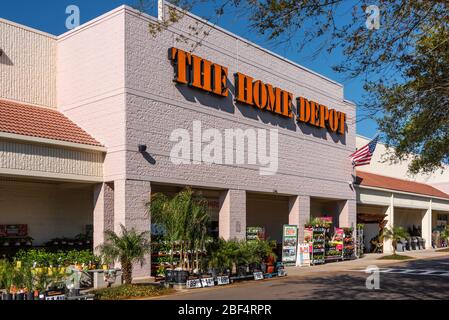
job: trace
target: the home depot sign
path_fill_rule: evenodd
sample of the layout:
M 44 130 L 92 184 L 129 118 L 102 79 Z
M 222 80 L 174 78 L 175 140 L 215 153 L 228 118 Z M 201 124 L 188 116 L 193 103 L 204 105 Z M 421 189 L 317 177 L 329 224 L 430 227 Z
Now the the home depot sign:
M 220 96 L 227 97 L 228 93 L 227 81 L 228 79 L 228 68 L 176 48 L 169 49 L 169 57 L 173 64 L 175 71 L 174 81 L 181 84 L 186 84 L 192 87 L 206 91 Z M 294 98 L 292 93 L 272 86 L 272 85 L 238 72 L 234 75 L 235 79 L 235 101 L 241 103 L 251 106 L 289 118 L 293 118 Z M 296 102 L 297 113 L 296 121 L 306 123 L 316 127 L 326 128 L 330 131 L 345 135 L 346 114 L 313 101 L 310 101 L 303 97 L 297 97 Z

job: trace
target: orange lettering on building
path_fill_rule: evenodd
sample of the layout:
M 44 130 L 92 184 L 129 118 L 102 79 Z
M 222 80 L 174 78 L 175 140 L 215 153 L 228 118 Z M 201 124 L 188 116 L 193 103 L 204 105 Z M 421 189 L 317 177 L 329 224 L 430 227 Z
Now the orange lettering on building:
M 192 80 L 190 84 L 192 86 L 212 93 L 212 76 L 211 78 L 212 73 L 211 68 L 212 70 L 212 64 L 210 61 L 206 60 L 192 54 Z
M 228 73 L 228 69 L 225 67 L 221 66 L 217 64 L 213 64 L 213 92 L 218 95 L 220 95 L 226 97 L 228 96 L 227 79 Z
M 261 82 L 263 81 L 258 80 L 253 83 L 253 101 L 256 106 L 260 109 L 265 109 L 268 101 L 267 90 L 266 86 Z
M 328 108 L 324 105 L 320 105 L 320 109 L 319 114 L 320 112 L 319 122 L 319 126 L 322 128 L 326 128 L 326 121 L 328 120 L 329 116 L 329 112 Z
M 186 84 L 204 91 L 227 97 L 229 92 L 227 87 L 228 77 L 228 68 L 214 63 L 210 61 L 176 48 L 170 48 L 169 53 L 169 57 L 173 64 L 175 71 L 174 81 L 181 84 Z M 271 85 L 260 80 L 255 80 L 251 77 L 239 72 L 235 74 L 235 101 L 259 108 L 261 110 L 266 110 L 282 116 L 292 118 L 293 116 L 293 94 L 279 88 L 275 88 Z M 321 128 L 328 128 L 329 131 L 344 135 L 346 130 L 346 114 L 327 107 L 314 101 L 310 101 L 303 97 L 297 97 L 297 121 Z
M 282 115 L 286 117 L 293 118 L 292 107 L 293 94 L 283 90 L 282 93 L 282 102 L 283 110 Z
M 174 65 L 175 71 L 175 78 L 174 80 L 179 83 L 185 84 L 189 84 L 188 67 L 191 63 L 191 56 L 190 54 L 183 51 L 175 48 L 171 48 L 169 52 L 170 59 L 172 60 Z
M 297 100 L 298 107 L 299 107 L 297 120 L 305 123 L 309 122 L 311 116 L 310 105 L 309 101 L 306 99 L 302 97 L 298 97 Z
M 346 116 L 346 114 L 342 112 L 338 112 L 340 113 L 339 132 L 342 135 L 346 134 L 345 133 Z
M 252 88 L 253 88 L 252 84 L 253 78 L 252 78 L 241 73 L 236 73 L 235 76 L 235 84 L 236 90 L 235 99 L 236 101 L 250 105 L 253 105 L 253 95 Z
M 314 126 L 322 128 L 328 128 L 331 132 L 338 133 L 343 135 L 345 134 L 346 114 L 341 112 L 339 112 L 334 109 L 330 109 L 324 105 L 319 104 L 313 101 L 310 101 L 303 97 L 299 97 L 297 100 L 297 104 L 298 112 L 297 121 L 300 122 L 307 123 Z
M 267 110 L 270 111 L 274 112 L 276 110 L 280 110 L 281 106 L 281 89 L 277 88 L 273 89 L 272 85 L 268 84 L 266 85 L 267 89 L 268 100 L 267 103 Z
M 176 48 L 171 48 L 169 51 L 169 56 L 175 68 L 175 74 L 174 81 L 175 81 L 181 84 L 187 84 L 191 86 L 205 91 L 214 93 L 223 96 L 228 96 L 227 81 L 227 68 L 224 67 L 197 56 Z

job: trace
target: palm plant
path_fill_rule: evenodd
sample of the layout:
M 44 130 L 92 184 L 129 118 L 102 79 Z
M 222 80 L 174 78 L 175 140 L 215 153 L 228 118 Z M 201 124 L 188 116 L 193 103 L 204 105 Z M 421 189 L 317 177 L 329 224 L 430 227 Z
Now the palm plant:
M 11 289 L 14 283 L 14 281 L 16 277 L 16 271 L 13 264 L 11 262 L 5 261 L 2 264 L 0 278 L 2 283 L 1 284 L 4 288 L 5 289 L 7 294 L 11 294 Z
M 210 218 L 207 207 L 207 201 L 199 195 L 195 194 L 192 189 L 187 188 L 177 194 L 172 198 L 167 197 L 165 194 L 159 193 L 152 196 L 151 202 L 147 204 L 148 211 L 151 215 L 152 222 L 163 226 L 164 232 L 164 237 L 170 246 L 170 263 L 174 268 L 174 256 L 175 246 L 179 246 L 180 258 L 180 265 L 181 269 L 193 270 L 199 268 L 199 253 L 205 249 L 205 245 L 207 238 L 207 231 L 209 224 Z
M 449 238 L 449 226 L 446 226 L 440 233 L 440 237 L 446 240 Z
M 409 237 L 409 233 L 402 227 L 385 227 L 383 230 L 381 237 L 382 240 L 385 239 L 391 240 L 392 242 L 393 255 L 396 255 L 396 250 L 397 242 L 399 241 L 403 238 L 407 238 Z
M 26 264 L 22 267 L 23 273 L 23 277 L 24 285 L 27 290 L 27 292 L 33 292 L 35 287 L 35 280 L 36 282 L 35 275 L 32 269 L 32 265 L 28 264 Z
M 235 254 L 235 248 L 229 245 L 229 242 L 222 239 L 217 240 L 219 241 L 210 242 L 209 246 L 207 249 L 208 253 L 207 264 L 208 267 L 214 269 L 220 273 L 224 273 L 228 270 L 231 270 L 233 266 L 233 258 Z
M 145 255 L 151 252 L 151 247 L 149 237 L 149 231 L 145 231 L 140 233 L 133 228 L 129 230 L 121 224 L 121 235 L 116 234 L 114 231 L 105 231 L 106 241 L 97 247 L 104 261 L 108 263 L 120 262 L 123 274 L 123 279 L 126 284 L 131 284 L 132 282 L 133 263 L 138 263 L 142 266 L 145 261 Z

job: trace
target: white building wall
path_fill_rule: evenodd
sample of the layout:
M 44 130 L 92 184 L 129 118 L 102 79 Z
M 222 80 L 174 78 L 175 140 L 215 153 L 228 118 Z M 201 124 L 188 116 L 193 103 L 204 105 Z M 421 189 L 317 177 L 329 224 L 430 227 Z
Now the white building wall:
M 71 184 L 60 184 L 36 182 L 21 182 L 0 180 L 0 224 L 28 224 L 29 235 L 34 238 L 33 245 L 41 245 L 53 238 L 60 237 L 58 238 L 67 237 L 72 238 L 81 233 L 86 233 L 86 225 L 93 223 L 93 187 Z
M 103 144 L 108 150 L 104 164 L 104 180 L 108 181 L 125 178 L 125 156 L 126 150 L 125 133 L 126 123 L 125 100 L 125 63 L 124 16 L 123 11 L 118 9 L 110 12 L 63 35 L 58 38 L 58 59 L 57 76 L 58 108 L 73 121 Z
M 56 37 L 0 18 L 0 49 L 3 53 L 0 57 L 0 98 L 55 108 L 56 106 Z
M 181 37 L 193 38 L 188 34 L 189 25 L 202 22 L 189 15 L 180 22 L 153 37 L 149 32 L 148 25 L 154 20 L 127 9 L 126 14 L 126 43 L 127 131 L 127 142 L 129 149 L 127 164 L 127 178 L 201 186 L 268 192 L 276 190 L 281 194 L 296 195 L 309 195 L 342 199 L 355 199 L 355 194 L 349 187 L 352 169 L 347 157 L 355 148 L 355 106 L 344 101 L 342 86 L 277 57 L 272 54 L 219 29 L 204 26 L 209 34 L 195 50 L 195 54 L 229 68 L 228 77 L 231 89 L 234 84 L 233 74 L 238 71 L 289 91 L 296 96 L 303 96 L 346 113 L 348 117 L 348 131 L 343 141 L 337 141 L 324 130 L 316 130 L 306 126 L 298 126 L 293 119 L 286 120 L 265 112 L 258 112 L 254 108 L 233 103 L 232 93 L 226 98 L 218 98 L 187 87 L 179 87 L 173 83 L 173 67 L 168 58 L 168 49 L 173 46 L 189 51 L 191 42 L 176 41 Z M 261 176 L 257 166 L 241 165 L 173 165 L 169 158 L 170 151 L 175 143 L 169 141 L 170 133 L 179 127 L 192 132 L 193 120 L 202 121 L 203 130 L 214 127 L 219 130 L 241 128 L 279 129 L 279 169 L 277 174 L 272 176 Z M 137 144 L 148 144 L 148 152 L 155 158 L 155 164 L 151 165 L 137 151 Z

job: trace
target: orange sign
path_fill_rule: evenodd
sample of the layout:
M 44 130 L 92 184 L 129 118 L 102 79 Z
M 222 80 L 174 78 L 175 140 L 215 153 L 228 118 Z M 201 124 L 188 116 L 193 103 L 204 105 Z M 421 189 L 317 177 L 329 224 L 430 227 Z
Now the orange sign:
M 169 57 L 173 64 L 175 71 L 174 81 L 180 84 L 185 84 L 195 88 L 221 96 L 228 97 L 228 89 L 227 85 L 228 75 L 228 69 L 223 66 L 176 48 L 170 48 L 169 53 Z M 287 91 L 274 87 L 270 84 L 255 79 L 239 72 L 234 75 L 235 79 L 235 101 L 241 103 L 251 106 L 289 118 L 293 118 L 293 94 Z M 329 131 L 343 135 L 345 134 L 346 114 L 313 101 L 310 101 L 303 97 L 297 97 L 297 115 L 296 120 L 320 128 L 327 128 Z
M 197 56 L 175 48 L 171 48 L 169 52 L 169 56 L 173 63 L 175 68 L 175 81 L 182 84 L 187 84 L 193 87 L 222 96 L 228 96 L 227 79 L 228 69 L 222 66 L 201 58 Z

